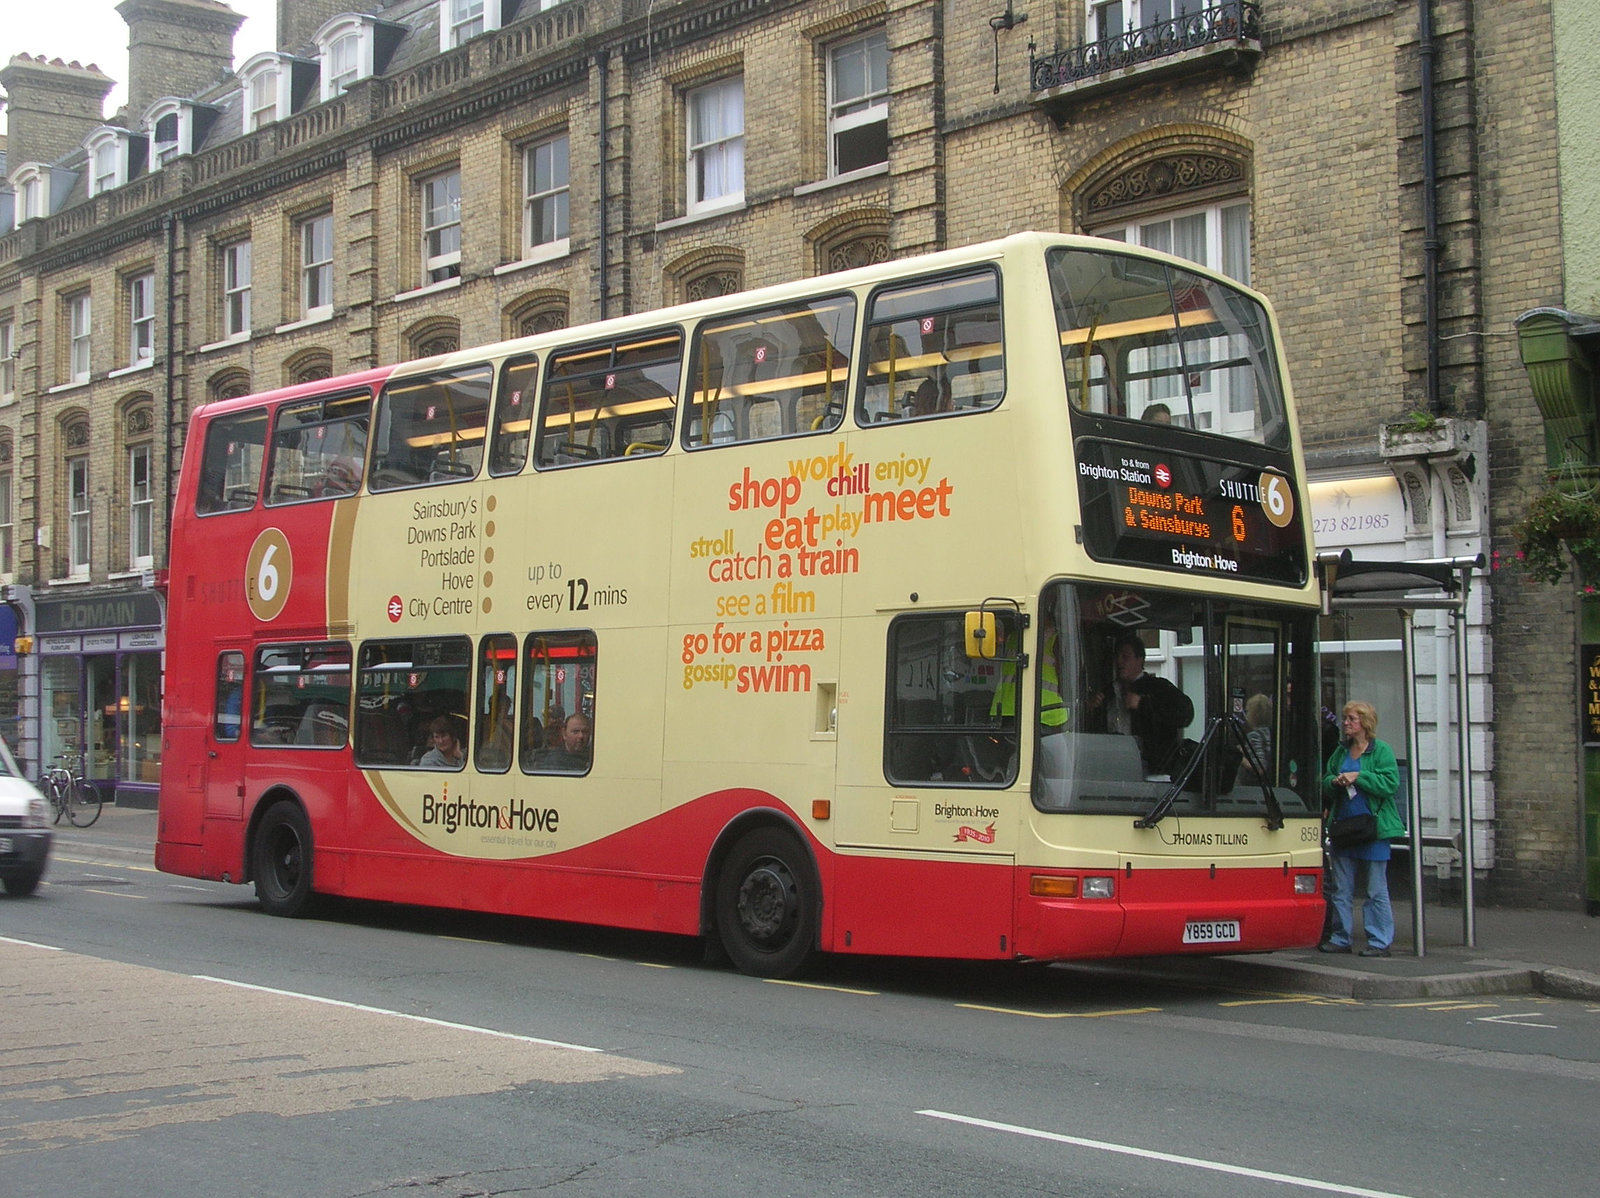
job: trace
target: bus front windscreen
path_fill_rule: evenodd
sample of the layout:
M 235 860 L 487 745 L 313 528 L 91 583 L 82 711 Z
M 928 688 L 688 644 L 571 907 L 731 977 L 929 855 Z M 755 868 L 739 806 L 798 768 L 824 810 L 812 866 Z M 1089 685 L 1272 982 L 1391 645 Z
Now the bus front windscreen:
M 1049 254 L 1049 273 L 1069 402 L 1080 413 L 1167 424 L 1283 449 L 1290 446 L 1290 433 L 1268 315 L 1258 300 L 1221 282 L 1160 262 L 1112 252 L 1058 249 Z

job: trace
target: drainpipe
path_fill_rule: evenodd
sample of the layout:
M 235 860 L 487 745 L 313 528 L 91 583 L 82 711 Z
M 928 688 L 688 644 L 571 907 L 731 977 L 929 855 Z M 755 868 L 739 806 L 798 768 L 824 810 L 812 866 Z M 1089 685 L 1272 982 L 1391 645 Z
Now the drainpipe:
M 1438 236 L 1437 197 L 1438 186 L 1436 152 L 1434 98 L 1434 70 L 1436 50 L 1433 37 L 1432 0 L 1419 0 L 1419 50 L 1422 145 L 1422 192 L 1424 227 L 1424 265 L 1427 410 L 1436 414 L 1444 411 L 1440 388 L 1438 289 L 1438 266 L 1441 245 Z
M 608 263 L 609 257 L 608 234 L 608 203 L 607 184 L 609 139 L 608 128 L 609 51 L 603 48 L 596 56 L 599 73 L 599 99 L 598 104 L 600 161 L 599 165 L 598 278 L 599 317 L 602 321 L 608 317 Z

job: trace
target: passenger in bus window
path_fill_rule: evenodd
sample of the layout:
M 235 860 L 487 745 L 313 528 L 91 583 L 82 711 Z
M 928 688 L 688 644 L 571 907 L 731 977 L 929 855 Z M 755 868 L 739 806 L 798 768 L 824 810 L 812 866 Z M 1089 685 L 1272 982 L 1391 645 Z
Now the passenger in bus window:
M 558 747 L 547 750 L 536 759 L 536 767 L 541 770 L 569 772 L 582 772 L 589 768 L 592 727 L 589 718 L 581 713 L 575 713 L 566 719 L 562 727 L 562 740 Z
M 1265 693 L 1258 693 L 1248 700 L 1245 707 L 1246 731 L 1246 740 L 1251 752 L 1245 756 L 1242 767 L 1246 774 L 1255 780 L 1271 782 L 1273 702 Z M 1260 769 L 1255 768 L 1258 762 Z
M 435 718 L 430 726 L 431 748 L 423 755 L 418 764 L 424 768 L 447 769 L 461 769 L 465 763 L 465 754 L 458 724 L 452 717 L 443 715 Z
M 1106 706 L 1108 731 L 1133 735 L 1137 739 L 1147 772 L 1153 774 L 1167 773 L 1182 732 L 1194 718 L 1193 702 L 1172 682 L 1144 671 L 1146 648 L 1139 636 L 1127 634 L 1117 638 L 1114 656 L 1114 677 L 1110 694 L 1102 692 L 1098 700 Z
M 1171 409 L 1167 404 L 1159 402 L 1147 405 L 1142 414 L 1141 419 L 1147 422 L 1169 425 L 1173 423 Z

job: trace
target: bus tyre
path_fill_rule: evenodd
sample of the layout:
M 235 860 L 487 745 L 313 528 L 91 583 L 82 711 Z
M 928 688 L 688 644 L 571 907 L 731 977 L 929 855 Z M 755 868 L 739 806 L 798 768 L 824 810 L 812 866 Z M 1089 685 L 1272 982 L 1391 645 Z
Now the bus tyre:
M 312 897 L 312 850 L 309 823 L 299 804 L 281 800 L 266 811 L 257 830 L 252 849 L 252 868 L 257 898 L 264 911 L 275 916 L 296 917 L 308 912 Z
M 741 837 L 733 846 L 719 873 L 716 895 L 716 917 L 720 939 L 731 960 L 741 972 L 758 977 L 785 978 L 799 971 L 811 955 L 818 929 L 818 886 L 809 856 L 794 835 L 776 828 L 760 828 Z

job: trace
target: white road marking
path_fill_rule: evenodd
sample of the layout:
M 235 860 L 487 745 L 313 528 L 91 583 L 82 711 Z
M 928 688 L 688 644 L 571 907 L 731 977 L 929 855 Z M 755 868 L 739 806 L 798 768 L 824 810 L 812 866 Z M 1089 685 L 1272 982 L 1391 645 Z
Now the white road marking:
M 922 1110 L 915 1113 L 928 1117 L 1011 1134 L 1170 1164 L 1307 1188 L 1325 1192 L 1357 1196 L 1361 1198 L 1407 1198 L 1396 1193 L 1333 1183 L 1305 1177 L 1268 1171 L 1079 1137 L 934 1110 Z
M 9 937 L 0 936 L 0 942 L 57 952 L 65 951 L 61 947 Z
M 1478 1017 L 1476 1021 L 1501 1023 L 1519 1027 L 1551 1029 L 1558 1029 L 1558 1025 L 1543 1023 L 1526 1022 L 1536 1017 L 1536 1012 L 1523 1012 L 1484 1017 Z
M 603 1049 L 547 1039 L 525 1036 L 494 1029 L 431 1018 L 394 1010 L 309 994 L 251 984 L 234 980 L 204 975 L 190 975 L 194 979 L 282 997 L 287 997 L 366 1013 L 392 1017 L 449 1029 L 469 1032 L 531 1044 L 588 1053 L 603 1053 Z

